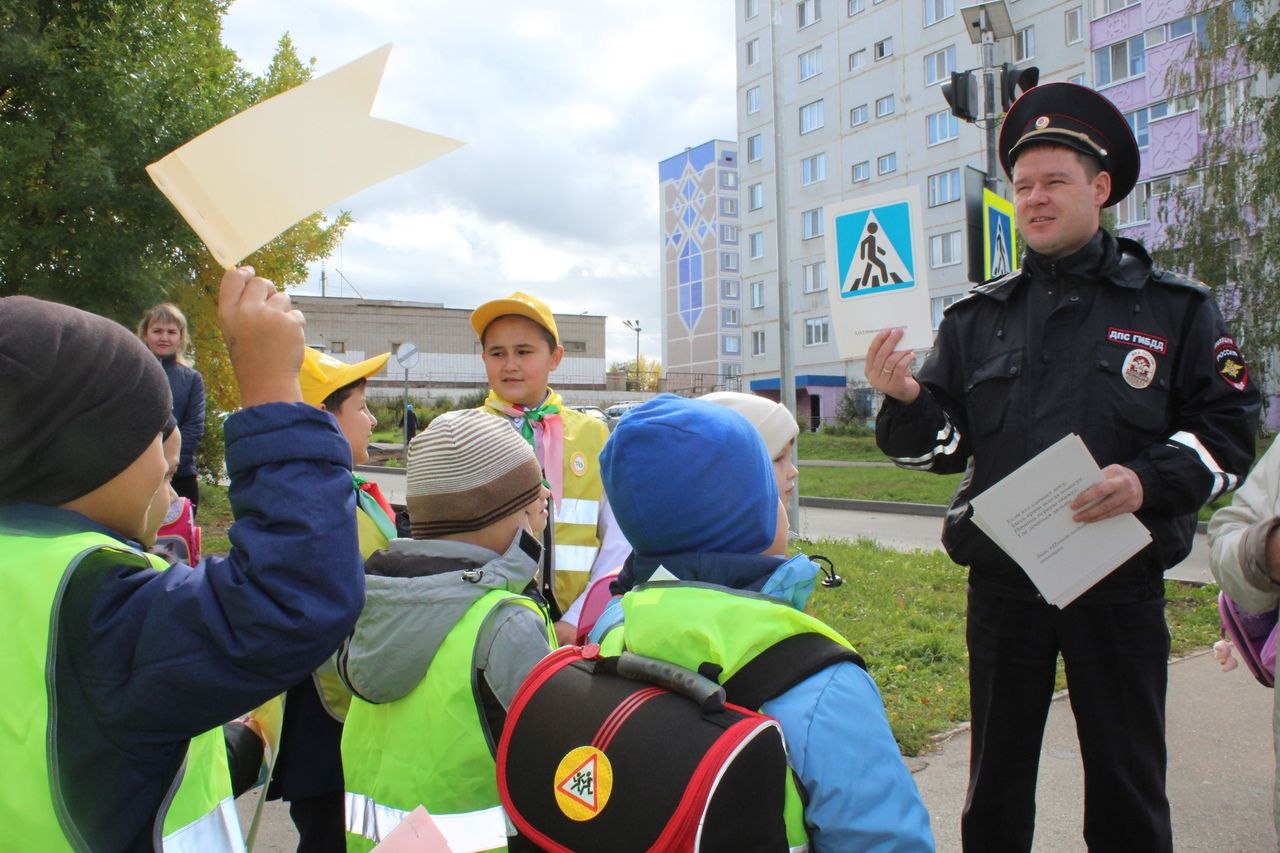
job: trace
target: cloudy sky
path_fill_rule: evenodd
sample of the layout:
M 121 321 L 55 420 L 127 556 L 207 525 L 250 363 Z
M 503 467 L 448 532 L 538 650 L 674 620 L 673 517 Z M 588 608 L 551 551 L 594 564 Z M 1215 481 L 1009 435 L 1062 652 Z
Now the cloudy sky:
M 373 114 L 466 141 L 464 148 L 343 202 L 356 218 L 339 251 L 328 262 L 330 293 L 341 285 L 336 268 L 367 298 L 420 300 L 465 308 L 519 289 L 541 296 L 558 312 L 606 314 L 609 361 L 634 358 L 635 336 L 621 320 L 640 319 L 642 354 L 659 356 L 657 161 L 713 138 L 733 138 L 736 132 L 733 3 L 728 0 L 617 0 L 467 3 L 432 0 L 338 0 L 236 0 L 224 21 L 224 41 L 253 73 L 264 70 L 282 33 L 289 32 L 302 58 L 315 57 L 320 75 L 389 42 L 395 45 Z M 319 292 L 319 267 L 300 292 Z

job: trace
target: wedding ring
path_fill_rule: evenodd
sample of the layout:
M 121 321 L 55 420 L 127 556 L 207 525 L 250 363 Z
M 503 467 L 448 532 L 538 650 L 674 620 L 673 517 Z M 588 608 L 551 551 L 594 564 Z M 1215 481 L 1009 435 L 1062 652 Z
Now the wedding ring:
M 882 369 L 882 373 L 885 374 L 890 374 L 893 372 L 893 368 L 886 367 Z

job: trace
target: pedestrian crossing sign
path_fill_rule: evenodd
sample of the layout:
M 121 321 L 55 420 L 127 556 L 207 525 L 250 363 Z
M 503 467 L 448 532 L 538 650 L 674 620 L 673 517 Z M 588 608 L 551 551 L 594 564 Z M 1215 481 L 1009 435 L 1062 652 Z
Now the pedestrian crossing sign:
M 1013 204 L 988 189 L 983 189 L 983 222 L 984 282 L 1005 276 L 1020 268 L 1016 250 L 1016 230 Z
M 915 283 L 910 204 L 904 201 L 856 211 L 835 217 L 835 226 L 841 299 L 849 299 L 913 287 Z
M 922 209 L 919 187 L 910 186 L 874 194 L 860 194 L 844 202 L 824 207 L 825 270 L 834 271 L 836 285 L 820 294 L 829 304 L 832 337 L 841 359 L 862 359 L 873 336 L 887 327 L 904 328 L 903 348 L 929 348 L 933 343 L 927 264 L 923 263 Z

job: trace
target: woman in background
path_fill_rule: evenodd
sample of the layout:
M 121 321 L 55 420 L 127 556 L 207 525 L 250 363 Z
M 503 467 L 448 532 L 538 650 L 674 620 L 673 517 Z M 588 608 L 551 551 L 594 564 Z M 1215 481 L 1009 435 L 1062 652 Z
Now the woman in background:
M 199 493 L 196 466 L 197 448 L 204 434 L 206 401 L 203 376 L 193 367 L 189 349 L 190 343 L 185 315 L 175 304 L 165 302 L 154 306 L 145 312 L 137 328 L 137 335 L 160 361 L 169 381 L 173 400 L 173 414 L 181 434 L 181 451 L 177 470 L 172 480 L 174 491 L 191 502 L 193 515 L 198 511 Z

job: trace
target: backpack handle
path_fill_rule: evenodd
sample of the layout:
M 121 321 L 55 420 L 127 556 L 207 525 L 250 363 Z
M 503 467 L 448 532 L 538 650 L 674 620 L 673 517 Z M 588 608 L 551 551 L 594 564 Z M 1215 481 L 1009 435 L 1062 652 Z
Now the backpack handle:
M 617 674 L 627 678 L 652 684 L 668 689 L 693 701 L 704 714 L 724 711 L 726 693 L 722 687 L 704 676 L 669 662 L 636 654 L 628 651 L 623 651 L 615 664 Z

